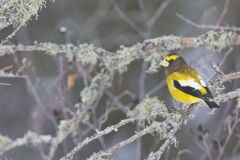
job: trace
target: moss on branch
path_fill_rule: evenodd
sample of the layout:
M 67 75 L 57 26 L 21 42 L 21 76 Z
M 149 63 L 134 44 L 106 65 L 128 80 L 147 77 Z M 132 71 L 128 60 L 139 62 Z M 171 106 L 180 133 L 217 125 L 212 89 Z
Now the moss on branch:
M 117 70 L 120 72 L 126 71 L 128 66 L 132 61 L 143 58 L 145 60 L 151 62 L 150 72 L 155 72 L 159 67 L 158 63 L 169 51 L 174 50 L 187 48 L 192 47 L 203 47 L 215 51 L 219 52 L 225 48 L 235 46 L 240 44 L 240 34 L 230 31 L 222 31 L 210 31 L 198 37 L 183 38 L 171 35 L 146 40 L 142 43 L 138 43 L 130 47 L 122 46 L 114 52 L 110 52 L 103 49 L 95 46 L 91 44 L 86 44 L 86 43 L 78 45 L 68 44 L 59 44 L 44 42 L 46 43 L 37 43 L 33 45 L 29 46 L 20 45 L 4 45 L 0 46 L 0 56 L 8 54 L 14 54 L 19 51 L 28 52 L 36 51 L 40 51 L 51 56 L 55 56 L 59 54 L 64 54 L 69 61 L 73 60 L 74 58 L 78 61 L 84 64 L 96 64 L 99 60 L 101 66 L 104 65 L 107 69 L 112 71 Z
M 37 16 L 38 12 L 42 9 L 43 6 L 45 6 L 45 0 L 7 0 L 0 8 L 0 15 L 2 18 L 2 20 L 0 26 L 0 30 L 10 25 L 13 25 L 14 27 L 21 26 L 25 25 L 27 21 L 31 19 L 33 16 Z

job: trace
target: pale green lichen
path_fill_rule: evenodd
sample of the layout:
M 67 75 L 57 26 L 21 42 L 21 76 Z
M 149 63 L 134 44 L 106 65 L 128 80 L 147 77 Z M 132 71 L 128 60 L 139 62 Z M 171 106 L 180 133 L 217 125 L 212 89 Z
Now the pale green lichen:
M 36 43 L 37 46 L 41 48 L 40 49 L 41 51 L 45 51 L 48 55 L 53 56 L 55 56 L 61 53 L 64 54 L 68 61 L 71 61 L 75 59 L 76 61 L 80 62 L 85 65 L 89 64 L 93 65 L 97 64 L 98 60 L 110 70 L 114 69 L 114 64 L 110 64 L 112 63 L 112 53 L 110 52 L 108 52 L 101 48 L 95 47 L 94 45 L 85 43 L 77 45 L 77 46 L 70 44 L 60 45 L 52 43 Z
M 224 87 L 223 83 L 222 79 L 223 81 L 223 76 L 219 75 L 218 76 L 213 79 L 214 80 L 209 80 L 207 83 L 207 85 L 211 91 L 214 96 L 214 97 L 218 96 L 223 93 L 224 89 L 225 91 L 225 85 Z
M 109 61 L 107 66 L 112 67 L 116 70 L 117 70 L 121 73 L 127 71 L 127 66 L 133 61 L 140 58 L 141 57 L 140 52 L 140 44 L 138 44 L 131 47 L 128 47 L 120 46 L 120 49 L 115 52 L 117 53 L 113 56 L 111 61 Z
M 155 135 L 159 136 L 160 141 L 161 140 L 167 137 L 168 131 L 170 130 L 171 126 L 172 125 L 170 125 L 164 121 L 164 122 L 153 121 L 151 125 L 154 125 L 155 126 L 154 133 Z
M 215 31 L 210 31 L 196 39 L 195 42 L 197 47 L 201 46 L 205 46 L 207 48 L 211 50 L 220 52 L 221 50 L 233 45 L 234 43 L 234 41 L 238 35 L 235 32 L 231 31 L 227 31 L 221 30 L 217 32 Z
M 155 116 L 152 115 L 157 115 L 161 113 L 167 113 L 168 115 L 168 109 L 167 109 L 165 104 L 157 99 L 156 97 L 150 98 L 147 97 L 138 105 L 132 110 L 128 111 L 127 116 L 132 117 L 134 116 L 137 117 L 140 126 L 141 125 L 145 125 L 145 121 L 147 120 L 149 124 L 152 120 L 153 120 Z
M 182 49 L 183 47 L 180 42 L 181 38 L 173 35 L 169 35 L 167 36 L 163 36 L 158 38 L 150 39 L 144 41 L 143 46 L 147 46 L 149 43 L 151 47 L 147 47 L 149 53 L 150 52 L 156 52 L 154 53 L 159 52 L 157 53 L 162 52 L 169 51 L 171 50 Z
M 14 48 L 12 47 L 14 46 L 8 45 L 0 45 L 0 56 L 3 56 L 9 54 L 14 54 L 15 52 Z
M 72 61 L 73 59 L 77 59 L 75 60 L 84 64 L 84 65 L 88 64 L 92 64 L 92 65 L 96 64 L 98 60 L 100 60 L 107 63 L 107 57 L 110 52 L 108 52 L 100 48 L 93 46 L 95 45 L 85 43 L 77 45 L 77 46 L 72 44 L 58 45 L 59 44 L 50 43 L 44 42 L 46 43 L 36 43 L 34 44 L 38 47 L 38 51 L 39 50 L 47 52 L 45 53 L 51 56 L 55 56 L 61 53 L 65 55 L 68 60 L 68 61 Z M 111 59 L 109 59 L 109 62 L 111 62 Z
M 228 101 L 228 100 L 239 96 L 240 94 L 240 89 L 236 89 L 235 91 L 230 92 L 223 94 L 225 95 L 220 95 L 214 99 L 218 102 L 224 102 Z
M 140 104 L 135 107 L 136 108 L 128 112 L 128 115 L 131 116 L 135 116 L 137 115 L 141 117 L 149 116 L 154 113 L 161 112 L 168 112 L 168 110 L 165 104 L 156 97 L 150 97 L 152 98 L 146 97 Z
M 31 18 L 35 16 L 37 18 L 38 15 L 37 15 L 40 10 L 45 6 L 45 0 L 7 0 L 9 1 L 5 1 L 0 8 L 0 30 L 1 30 L 11 25 L 12 25 L 14 30 L 1 42 L 1 45 L 5 43 L 10 39 L 13 38 L 19 29 L 27 23 Z M 53 1 L 55 0 L 51 0 Z
M 176 112 L 176 113 L 169 114 L 168 119 L 167 118 L 168 123 L 172 125 L 173 126 L 177 126 L 178 125 L 180 120 L 182 119 L 182 115 L 180 113 Z
M 85 44 L 81 44 L 78 46 L 79 50 L 79 51 L 76 57 L 77 57 L 77 60 L 82 62 L 84 64 L 96 64 L 99 57 L 98 56 L 96 53 L 95 49 L 97 49 L 92 45 Z
M 180 38 L 172 35 L 168 35 L 170 36 L 164 36 L 157 38 L 145 40 L 142 45 L 142 52 L 141 52 L 144 59 L 146 61 L 150 62 L 150 66 L 147 71 L 149 73 L 153 73 L 157 72 L 160 67 L 159 65 L 161 61 L 169 52 L 169 51 L 183 48 L 183 47 L 180 42 Z
M 32 16 L 37 15 L 37 14 L 41 8 L 45 5 L 45 0 L 7 0 L 0 9 L 0 16 L 4 16 L 8 17 L 8 18 L 15 27 L 19 25 L 25 25 L 28 20 L 31 19 Z
M 158 70 L 160 67 L 160 65 L 159 65 L 162 60 L 163 60 L 165 54 L 166 55 L 168 54 L 164 52 L 155 52 L 157 53 L 147 54 L 149 55 L 144 57 L 145 61 L 150 62 L 150 66 L 146 72 L 149 73 L 154 73 L 158 72 Z
M 170 129 L 166 128 L 167 132 L 166 134 L 165 132 L 165 136 L 164 134 L 162 138 L 163 140 L 165 137 L 165 140 L 163 144 L 161 146 L 158 151 L 154 152 L 151 152 L 145 160 L 160 160 L 162 156 L 166 149 L 167 148 L 172 144 L 174 144 L 176 148 L 177 147 L 179 142 L 177 141 L 179 140 L 177 140 L 175 135 L 177 131 L 181 125 L 182 124 L 182 120 L 179 120 L 178 124 L 177 126 L 173 126 L 172 129 Z M 164 121 L 167 122 L 168 122 L 168 120 Z M 161 127 L 160 130 L 161 131 L 162 131 Z
M 88 123 L 91 117 L 90 111 L 86 111 L 84 115 L 82 115 L 81 122 L 83 124 L 84 124 Z
M 100 151 L 96 153 L 94 153 L 88 158 L 86 159 L 89 160 L 108 160 L 110 155 L 112 154 L 109 153 L 104 151 Z
M 25 78 L 25 76 L 15 74 L 11 72 L 5 72 L 0 70 L 0 77 L 4 77 L 13 78 Z
M 106 87 L 110 87 L 111 85 L 111 75 L 106 71 L 102 71 L 102 72 L 95 76 L 92 80 L 91 85 L 83 89 L 80 94 L 81 99 L 83 104 L 87 105 L 88 106 L 92 104 L 97 98 L 97 97 L 102 90 Z
M 239 108 L 240 108 L 240 97 L 237 98 L 237 103 L 236 107 Z
M 73 124 L 75 124 L 73 119 L 67 119 L 65 120 L 61 120 L 59 125 L 58 128 L 58 133 L 57 138 L 58 136 L 57 140 L 60 141 L 64 140 L 67 134 L 70 130 L 74 130 L 75 125 Z
M 13 141 L 9 138 L 5 136 L 1 135 L 0 136 L 0 151 L 5 150 L 3 149 Z
M 39 135 L 34 132 L 30 131 L 28 131 L 24 136 L 22 140 L 25 141 L 25 145 L 31 145 L 35 146 L 40 143 L 49 143 L 51 141 L 52 137 L 49 135 Z
M 58 126 L 58 130 L 57 135 L 54 141 L 58 143 L 58 142 L 62 142 L 66 137 L 67 136 L 70 134 L 75 134 L 74 132 L 76 127 L 78 126 L 80 121 L 82 122 L 80 123 L 85 123 L 89 120 L 90 116 L 90 114 L 86 111 L 82 111 L 84 114 L 80 116 L 79 114 L 75 114 L 77 115 L 75 116 L 71 119 L 67 119 L 61 120 L 59 125 Z
M 59 54 L 60 53 L 66 52 L 66 51 L 64 52 L 64 48 L 63 50 L 62 47 L 60 45 L 53 43 L 46 42 L 44 43 L 39 43 L 35 42 L 35 44 L 38 48 L 38 50 L 43 51 L 45 51 L 45 53 L 51 56 L 55 56 Z M 69 44 L 66 44 L 65 47 L 68 48 L 69 46 Z
M 25 146 L 36 146 L 40 143 L 50 143 L 52 139 L 53 138 L 49 135 L 39 135 L 31 131 L 28 131 L 23 137 L 12 140 L 7 137 L 0 135 L 0 152 L 3 153 L 18 147 Z

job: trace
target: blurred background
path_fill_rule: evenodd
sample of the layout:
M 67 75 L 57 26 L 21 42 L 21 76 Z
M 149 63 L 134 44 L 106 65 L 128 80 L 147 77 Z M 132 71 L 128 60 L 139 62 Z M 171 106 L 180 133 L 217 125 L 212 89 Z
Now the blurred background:
M 209 30 L 194 27 L 175 16 L 178 13 L 199 24 L 227 26 L 239 26 L 240 21 L 239 16 L 240 0 L 203 0 L 199 1 L 193 0 L 120 0 L 56 0 L 55 3 L 47 3 L 45 8 L 39 13 L 37 20 L 33 19 L 16 34 L 10 43 L 17 44 L 31 45 L 35 42 L 51 42 L 59 44 L 71 43 L 73 44 L 90 43 L 110 51 L 116 51 L 121 45 L 130 46 L 147 39 L 171 34 L 184 37 L 198 36 Z M 0 133 L 14 139 L 22 136 L 29 130 L 42 134 L 49 134 L 54 135 L 60 120 L 72 117 L 70 113 L 75 111 L 74 104 L 80 101 L 79 94 L 83 87 L 90 83 L 90 79 L 84 79 L 84 71 L 91 76 L 96 74 L 97 70 L 96 66 L 84 66 L 75 62 L 71 63 L 67 62 L 64 56 L 50 57 L 39 52 L 27 53 L 22 52 L 17 54 L 0 57 L 0 67 L 14 73 L 19 72 L 24 75 L 28 75 L 27 78 L 0 78 L 0 83 L 8 83 L 12 86 L 0 86 Z M 127 72 L 115 76 L 114 84 L 100 100 L 94 113 L 96 119 L 90 118 L 89 124 L 82 124 L 74 138 L 69 137 L 58 149 L 54 159 L 58 159 L 70 151 L 75 145 L 86 137 L 96 132 L 91 126 L 102 129 L 111 124 L 114 124 L 127 117 L 123 111 L 117 110 L 110 113 L 107 120 L 100 125 L 95 121 L 107 110 L 106 106 L 110 105 L 115 106 L 110 96 L 120 97 L 122 103 L 127 109 L 133 107 L 146 96 L 156 96 L 170 106 L 181 107 L 178 103 L 173 101 L 166 87 L 164 79 L 164 70 L 160 69 L 157 73 L 149 74 L 145 72 L 148 68 L 149 64 L 141 60 L 132 62 Z M 191 160 L 202 159 L 210 159 L 206 150 L 210 151 L 214 155 L 218 155 L 217 145 L 224 142 L 228 134 L 226 130 L 226 120 L 232 112 L 236 105 L 236 99 L 220 105 L 222 108 L 213 115 L 209 114 L 210 110 L 204 107 L 197 110 L 194 117 L 178 132 L 177 136 L 180 143 L 177 149 L 173 146 L 168 149 L 163 159 L 167 160 L 178 159 Z M 196 69 L 207 82 L 216 76 L 216 72 L 212 69 L 211 64 L 217 64 L 224 73 L 239 72 L 240 68 L 239 46 L 217 53 L 201 48 L 193 48 L 184 50 L 180 53 L 192 67 Z M 156 151 L 161 144 L 157 137 L 149 135 L 116 151 L 112 158 L 122 160 L 138 160 L 143 159 L 152 151 Z M 117 132 L 104 137 L 104 143 L 96 140 L 83 149 L 75 158 L 79 160 L 85 159 L 93 153 L 108 147 L 127 138 L 134 133 L 136 126 L 132 124 L 122 128 Z M 48 151 L 48 146 L 43 145 L 36 148 L 29 146 L 17 148 L 2 155 L 1 159 L 22 160 L 43 160 L 42 154 Z M 232 135 L 223 159 L 240 160 L 240 134 Z M 236 90 L 239 86 L 239 79 L 225 83 L 226 91 Z M 21 69 L 24 64 L 28 66 Z

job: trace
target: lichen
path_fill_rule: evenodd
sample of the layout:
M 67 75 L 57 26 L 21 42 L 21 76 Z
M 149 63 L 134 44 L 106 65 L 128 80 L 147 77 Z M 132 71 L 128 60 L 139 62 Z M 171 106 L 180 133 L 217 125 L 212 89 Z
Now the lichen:
M 100 152 L 94 153 L 88 158 L 86 159 L 89 160 L 108 160 L 110 155 L 112 155 L 110 153 L 102 151 L 98 151 Z
M 146 46 L 142 49 L 149 51 L 147 52 L 163 52 L 172 50 L 181 49 L 182 49 L 182 46 L 180 42 L 180 37 L 179 37 L 172 35 L 167 35 L 169 36 L 164 36 L 157 38 L 145 40 L 143 43 L 143 46 Z M 151 44 L 150 45 L 150 46 L 147 45 Z
M 14 54 L 15 53 L 14 50 L 13 46 L 7 45 L 0 45 L 0 56 L 3 56 L 7 54 Z
M 12 142 L 13 141 L 9 138 L 5 136 L 1 135 L 0 136 L 0 151 L 2 151 L 6 146 Z
M 38 46 L 39 49 L 37 50 L 45 51 L 45 53 L 51 56 L 55 56 L 59 54 L 59 53 L 63 53 L 63 51 L 64 51 L 60 45 L 52 43 L 47 42 L 43 43 L 39 43 L 35 42 L 35 45 Z M 69 47 L 67 43 L 65 46 L 67 48 Z
M 164 56 L 166 56 L 169 52 L 169 51 L 183 48 L 183 47 L 180 42 L 180 38 L 172 35 L 168 35 L 170 36 L 164 36 L 157 38 L 145 40 L 142 45 L 142 55 L 145 61 L 146 61 L 150 62 L 150 66 L 147 71 L 149 73 L 153 73 L 157 72 L 160 67 L 159 65 Z
M 111 52 L 108 52 L 103 49 L 96 47 L 92 44 L 89 44 L 85 43 L 77 45 L 78 46 L 71 44 L 63 44 L 65 45 L 51 43 L 49 42 L 46 42 L 42 43 L 35 43 L 35 45 L 39 48 L 37 49 L 43 51 L 47 54 L 51 56 L 55 56 L 61 53 L 64 54 L 68 61 L 72 61 L 74 59 L 79 62 L 80 62 L 85 65 L 89 64 L 94 65 L 98 62 L 98 60 L 105 63 L 103 64 L 109 69 L 111 69 L 113 67 L 108 64 L 111 62 Z
M 121 73 L 127 71 L 127 66 L 133 61 L 140 58 L 142 56 L 139 54 L 139 50 L 141 45 L 139 44 L 133 46 L 132 47 L 128 47 L 120 46 L 120 49 L 116 51 L 116 53 L 112 59 L 112 60 L 108 66 L 112 66 L 115 70 L 117 70 Z
M 94 45 L 82 44 L 80 45 L 79 46 L 79 51 L 77 55 L 77 60 L 80 60 L 78 61 L 82 60 L 82 63 L 85 64 L 96 64 L 97 62 L 98 56 L 95 51 L 95 47 L 92 46 Z
M 75 124 L 74 119 L 64 119 L 66 120 L 61 120 L 59 126 L 58 125 L 58 130 L 57 141 L 61 141 L 60 142 L 64 139 L 65 139 L 66 135 L 69 135 L 65 133 L 69 132 L 70 130 L 74 130 L 75 125 L 73 124 Z
M 30 131 L 28 131 L 24 136 L 23 140 L 24 138 L 26 141 L 26 145 L 30 145 L 35 146 L 37 144 L 45 142 L 43 143 L 49 143 L 51 141 L 52 137 L 49 135 L 42 135 L 40 136 L 34 132 Z
M 236 107 L 239 108 L 240 108 L 240 97 L 237 98 L 237 103 Z
M 155 126 L 154 133 L 155 135 L 159 136 L 159 138 L 160 140 L 166 138 L 169 130 L 171 127 L 171 125 L 170 125 L 164 121 L 164 122 L 153 121 L 151 125 L 154 125 Z
M 139 124 L 140 125 L 145 125 L 145 124 L 146 119 L 149 123 L 152 119 L 153 121 L 154 116 L 152 115 L 156 115 L 162 113 L 168 113 L 168 111 L 164 103 L 158 100 L 156 97 L 150 98 L 147 97 L 138 105 L 132 110 L 129 110 L 127 114 L 127 116 L 132 117 L 134 116 L 138 118 Z
M 0 70 L 0 77 L 4 77 L 13 78 L 24 78 L 24 76 L 22 76 L 15 74 L 11 72 L 5 72 Z
M 236 39 L 237 35 L 236 33 L 232 31 L 227 31 L 221 30 L 217 32 L 215 31 L 210 31 L 196 39 L 195 43 L 196 43 L 197 46 L 204 46 L 209 49 L 215 51 L 219 52 L 223 49 L 229 47 L 227 46 L 232 46 L 233 43 L 234 45 L 234 40 Z
M 19 25 L 25 25 L 28 20 L 32 18 L 32 16 L 37 15 L 37 14 L 42 8 L 45 4 L 45 0 L 7 0 L 0 9 L 0 16 L 4 16 L 8 17 L 8 18 L 14 26 L 15 27 Z
M 210 79 L 207 83 L 207 85 L 211 91 L 214 96 L 215 97 L 221 94 L 222 94 L 223 90 L 224 92 L 225 86 L 223 84 L 223 77 L 220 75 L 218 75 L 215 79 L 211 80 Z
M 159 63 L 160 65 L 160 63 L 163 59 L 163 55 L 167 55 L 166 54 L 165 52 L 156 52 L 158 53 L 154 53 L 150 54 L 144 58 L 146 60 L 144 61 L 150 62 L 150 66 L 147 70 L 146 72 L 149 73 L 154 73 L 158 72 L 158 70 L 160 67 Z
M 111 85 L 111 78 L 110 74 L 107 73 L 109 72 L 102 71 L 102 72 L 95 76 L 92 80 L 91 85 L 83 89 L 80 94 L 81 99 L 83 103 L 84 104 L 88 106 L 92 104 L 97 98 L 97 97 L 102 89 L 106 87 L 110 87 Z

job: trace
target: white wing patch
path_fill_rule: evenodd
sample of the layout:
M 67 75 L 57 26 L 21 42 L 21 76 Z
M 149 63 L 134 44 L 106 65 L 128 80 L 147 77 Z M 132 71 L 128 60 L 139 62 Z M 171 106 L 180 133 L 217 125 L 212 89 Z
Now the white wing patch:
M 177 81 L 179 82 L 181 86 L 188 86 L 193 88 L 196 89 L 200 90 L 202 87 L 200 84 L 193 79 L 189 79 L 191 80 L 187 80 Z
M 204 82 L 200 76 L 198 76 L 201 84 L 202 86 L 206 87 L 206 83 Z

